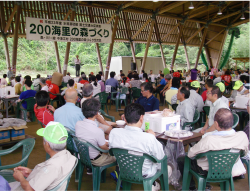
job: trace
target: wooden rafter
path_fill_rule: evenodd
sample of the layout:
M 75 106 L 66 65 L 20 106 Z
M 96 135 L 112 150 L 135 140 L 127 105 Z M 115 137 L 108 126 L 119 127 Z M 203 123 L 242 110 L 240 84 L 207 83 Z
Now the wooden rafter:
M 199 60 L 202 49 L 203 48 L 206 37 L 207 32 L 207 28 L 205 28 L 203 34 L 202 40 L 200 44 L 199 50 L 197 56 L 195 64 L 195 68 L 197 68 L 197 67 Z
M 176 31 L 176 29 L 180 24 L 179 22 L 176 26 L 175 24 L 175 28 L 174 26 L 162 39 L 163 42 L 175 29 Z
M 204 27 L 204 26 L 200 28 L 192 35 L 192 36 L 188 38 L 186 42 L 187 42 L 187 43 L 197 35 Z
M 151 20 L 151 18 L 149 18 L 143 25 L 132 37 L 132 39 L 135 39 L 144 28 L 148 25 Z
M 177 51 L 180 43 L 182 31 L 183 29 L 183 25 L 180 25 L 179 33 L 177 38 L 177 42 L 176 43 L 174 52 L 171 64 L 171 69 L 173 69 L 174 64 L 176 57 Z
M 171 5 L 166 5 L 168 6 L 161 8 L 163 9 L 160 9 L 158 13 L 160 14 L 164 14 L 163 13 L 175 8 L 187 2 L 185 1 L 178 1 L 180 2 L 176 2 L 169 4 Z
M 15 5 L 13 10 L 10 16 L 6 25 L 4 29 L 4 33 L 7 33 L 8 29 L 9 29 L 10 25 L 11 24 L 15 14 L 17 10 L 18 5 Z
M 219 53 L 217 58 L 217 62 L 216 63 L 215 68 L 218 68 L 220 62 L 223 49 L 226 39 L 228 32 L 228 31 L 227 29 L 224 33 L 221 44 L 220 45 Z
M 223 32 L 226 30 L 224 29 L 222 30 L 211 39 L 205 44 L 208 45 L 210 43 L 216 38 Z

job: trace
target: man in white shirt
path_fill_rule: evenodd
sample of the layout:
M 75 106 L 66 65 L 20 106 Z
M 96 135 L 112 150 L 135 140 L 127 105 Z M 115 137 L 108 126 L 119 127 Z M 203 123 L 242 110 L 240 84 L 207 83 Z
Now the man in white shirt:
M 149 73 L 148 78 L 151 78 L 151 82 L 155 82 L 155 77 L 157 77 L 153 74 L 153 70 L 150 70 L 150 75 Z
M 222 94 L 219 88 L 220 87 L 214 86 L 212 88 L 208 88 L 207 93 L 207 99 L 212 102 L 212 105 L 210 106 L 210 110 L 208 118 L 203 128 L 196 129 L 196 131 L 199 131 L 199 129 L 201 133 L 204 134 L 207 132 L 210 132 L 215 131 L 214 121 L 214 117 L 216 113 L 219 109 L 224 108 L 229 109 L 229 105 L 224 102 L 221 100 Z
M 7 75 L 5 74 L 3 74 L 3 78 L 1 80 L 1 85 L 3 85 L 7 86 L 7 84 L 8 84 L 6 79 Z
M 216 72 L 215 77 L 216 75 L 216 77 L 213 82 L 213 85 L 215 85 L 220 82 L 221 82 L 221 72 Z
M 64 83 L 68 83 L 68 80 L 71 79 L 72 79 L 69 72 L 67 72 L 66 76 L 63 77 L 63 81 Z
M 221 82 L 220 82 L 216 84 L 217 88 L 218 86 L 222 94 L 224 93 L 225 89 L 225 85 Z M 227 105 L 229 105 L 229 101 L 226 97 L 222 95 L 221 100 L 222 101 Z M 205 105 L 206 106 L 211 106 L 212 104 L 212 102 L 208 100 L 206 100 Z
M 234 77 L 232 74 L 233 78 L 231 79 L 235 80 L 239 80 L 240 79 L 240 75 L 238 70 L 235 70 L 234 73 Z
M 40 78 L 40 74 L 38 74 L 37 77 L 33 82 L 34 90 L 38 92 L 39 90 Z
M 46 78 L 41 78 L 40 80 L 41 90 L 48 92 L 48 87 L 46 83 Z
M 180 87 L 177 94 L 177 98 L 180 102 L 177 107 L 176 110 L 176 114 L 180 115 L 180 121 L 181 129 L 185 122 L 193 122 L 193 118 L 195 113 L 195 109 L 193 105 L 191 103 L 189 99 L 190 95 L 190 91 L 189 91 L 188 87 Z
M 194 106 L 197 111 L 198 109 L 198 112 L 202 112 L 203 110 L 204 103 L 202 98 L 201 95 L 198 94 L 198 92 L 200 88 L 200 83 L 197 81 L 193 81 L 192 83 L 191 81 L 190 88 L 191 88 L 190 93 L 189 100 L 193 106 Z
M 121 80 L 121 75 L 123 72 L 123 70 L 120 70 L 120 73 L 114 76 L 116 77 L 114 77 L 117 81 Z
M 233 123 L 233 115 L 231 111 L 224 108 L 220 108 L 216 113 L 214 117 L 214 126 L 217 131 L 208 136 L 201 139 L 198 143 L 191 147 L 188 153 L 188 157 L 191 158 L 198 154 L 203 153 L 210 151 L 218 151 L 226 149 L 230 149 L 232 148 L 242 150 L 247 154 L 248 150 L 248 144 L 249 144 L 247 136 L 244 132 L 240 131 L 236 132 L 232 129 Z M 201 158 L 196 160 L 191 160 L 191 169 L 196 172 L 202 175 L 206 176 L 208 172 L 209 166 L 208 161 L 206 157 Z M 183 174 L 184 166 L 184 157 L 180 157 L 177 161 L 181 173 Z M 189 185 L 189 190 L 196 190 L 195 185 L 193 178 L 191 178 L 190 187 Z M 235 172 L 233 167 L 232 176 L 234 176 Z
M 235 82 L 231 96 L 233 98 L 235 98 L 237 95 L 238 94 L 242 95 L 250 93 L 249 92 L 249 90 L 245 88 L 243 82 L 239 80 Z
M 76 59 L 74 60 L 75 64 L 76 73 L 76 77 L 79 77 L 80 73 L 80 66 L 81 60 L 80 62 L 79 57 L 80 56 L 76 55 Z
M 150 128 L 147 132 L 143 132 L 141 128 L 143 122 L 143 118 L 145 113 L 144 108 L 139 104 L 133 103 L 125 107 L 124 113 L 127 124 L 124 128 L 116 128 L 112 130 L 109 136 L 109 148 L 119 148 L 139 152 L 148 154 L 153 156 L 160 160 L 165 156 L 162 144 L 156 139 L 155 134 Z M 145 158 L 142 169 L 142 175 L 146 178 L 154 176 L 157 170 L 161 168 L 159 164 L 150 161 Z M 161 186 L 157 182 L 156 185 L 151 185 L 153 186 L 152 190 L 159 190 Z

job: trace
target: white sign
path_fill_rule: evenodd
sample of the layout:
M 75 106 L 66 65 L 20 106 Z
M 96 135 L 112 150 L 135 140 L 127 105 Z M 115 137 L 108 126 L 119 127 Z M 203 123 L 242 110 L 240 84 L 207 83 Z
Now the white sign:
M 34 18 L 26 17 L 26 39 L 30 40 L 51 41 L 73 42 L 92 43 L 111 43 L 112 30 L 111 29 L 111 24 L 88 23 L 82 22 L 69 21 L 59 20 L 46 19 Z

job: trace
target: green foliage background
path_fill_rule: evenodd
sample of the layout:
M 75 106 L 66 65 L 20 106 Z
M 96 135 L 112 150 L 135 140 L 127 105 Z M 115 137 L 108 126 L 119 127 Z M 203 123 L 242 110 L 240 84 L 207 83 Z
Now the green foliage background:
M 44 74 L 51 74 L 52 72 L 57 70 L 56 57 L 55 58 L 54 42 L 30 41 L 23 38 L 19 38 L 18 44 L 17 67 L 17 72 L 22 74 L 32 71 L 37 73 L 38 72 Z M 88 73 L 92 71 L 95 73 L 99 71 L 98 58 L 97 59 L 96 47 L 94 43 L 71 43 L 69 59 L 69 65 L 74 65 L 73 61 L 76 55 L 79 55 L 81 61 L 85 64 L 81 70 Z M 249 31 L 250 23 L 239 26 L 240 32 L 240 38 L 235 39 L 233 45 L 229 61 L 226 66 L 230 68 L 233 67 L 234 62 L 231 58 L 236 57 L 249 57 Z M 132 55 L 129 43 L 115 43 L 112 56 L 132 56 Z M 177 69 L 184 69 L 186 62 L 185 54 L 183 46 L 179 46 L 176 58 Z M 3 39 L 1 36 L 0 41 L 0 74 L 7 72 Z M 163 45 L 163 51 L 166 59 L 166 63 L 170 66 L 175 46 L 171 45 Z M 99 43 L 103 67 L 105 67 L 109 49 L 109 44 Z M 159 44 L 152 44 L 149 48 L 148 56 L 157 57 L 161 56 Z M 188 54 L 191 65 L 195 64 L 198 47 L 187 47 Z M 66 48 L 66 42 L 58 42 L 61 66 L 63 68 L 64 59 Z M 136 44 L 135 46 L 136 56 L 143 58 L 146 44 Z M 13 38 L 8 38 L 8 43 L 10 55 L 10 61 L 12 58 L 12 52 Z M 228 46 L 230 38 L 230 35 L 228 35 L 222 55 L 222 57 L 224 56 Z M 206 70 L 204 65 L 199 65 L 198 68 L 202 71 Z M 69 66 L 68 70 L 74 74 L 74 68 Z M 243 63 L 238 64 L 238 68 L 243 68 Z M 249 63 L 247 63 L 245 67 L 249 67 Z M 202 63 L 201 58 L 199 63 Z

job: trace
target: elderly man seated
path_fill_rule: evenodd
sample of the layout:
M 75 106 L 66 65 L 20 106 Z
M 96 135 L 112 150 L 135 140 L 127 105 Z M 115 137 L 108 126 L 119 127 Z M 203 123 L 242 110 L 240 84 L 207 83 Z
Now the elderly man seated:
M 145 112 L 144 108 L 139 104 L 133 103 L 125 107 L 125 118 L 127 125 L 123 128 L 116 128 L 111 131 L 109 139 L 109 148 L 118 148 L 135 151 L 145 153 L 153 156 L 160 160 L 165 156 L 162 144 L 156 139 L 155 134 L 150 128 L 147 132 L 143 132 L 141 128 Z M 154 176 L 156 172 L 161 167 L 156 163 L 154 163 L 146 159 L 145 160 L 142 169 L 142 175 L 146 178 Z M 152 186 L 152 190 L 157 191 L 155 190 L 160 190 L 160 185 L 156 181 Z M 170 171 L 168 175 L 170 175 Z
M 250 91 L 244 87 L 244 85 L 242 81 L 238 80 L 239 81 L 236 81 L 233 87 L 234 92 L 233 90 L 231 96 L 233 98 L 235 98 L 237 95 L 238 94 L 242 95 L 250 93 Z
M 11 190 L 19 191 L 22 190 L 28 191 L 34 190 L 38 191 L 39 190 L 50 190 L 57 186 L 70 172 L 74 166 L 77 159 L 72 155 L 65 149 L 68 136 L 68 134 L 66 130 L 62 124 L 54 122 L 50 122 L 46 127 L 38 130 L 36 134 L 43 137 L 43 146 L 45 151 L 49 154 L 51 158 L 46 161 L 35 166 L 36 167 L 32 170 L 26 167 L 21 167 L 21 166 L 14 168 L 14 173 L 13 175 L 17 182 L 10 183 Z M 67 181 L 66 180 L 62 186 L 61 186 L 60 190 L 66 190 Z
M 96 120 L 95 120 L 98 126 L 99 127 L 103 129 L 105 133 L 106 134 L 108 135 L 112 129 L 112 125 L 111 127 L 104 119 L 103 116 L 99 114 L 96 118 Z M 93 94 L 93 85 L 91 84 L 85 84 L 82 90 L 83 96 L 82 100 L 81 101 L 81 107 L 85 100 L 86 101 L 88 99 L 92 98 Z M 108 139 L 108 136 L 106 136 L 106 139 Z
M 104 132 L 100 127 L 99 129 L 95 121 L 96 119 L 99 115 L 98 113 L 100 109 L 101 105 L 99 101 L 93 98 L 90 98 L 83 102 L 82 107 L 82 111 L 84 115 L 86 118 L 81 121 L 77 121 L 75 128 L 75 133 L 76 137 L 83 139 L 98 147 L 99 147 L 104 150 L 108 150 L 108 142 L 105 141 L 105 136 Z M 91 161 L 92 164 L 96 166 L 104 166 L 112 163 L 116 161 L 115 157 L 102 153 L 95 149 L 90 147 L 89 150 L 89 154 Z
M 177 98 L 180 102 L 177 107 L 176 110 L 176 114 L 180 115 L 180 123 L 181 129 L 185 122 L 193 122 L 193 118 L 195 113 L 195 109 L 193 105 L 191 103 L 189 99 L 190 95 L 190 92 L 188 87 L 182 86 L 184 87 L 180 87 L 177 94 Z
M 66 100 L 66 104 L 55 110 L 54 115 L 54 120 L 57 122 L 59 122 L 66 127 L 74 131 L 75 131 L 75 125 L 77 121 L 81 121 L 85 118 L 82 113 L 80 108 L 75 105 L 77 100 L 78 100 L 78 95 L 76 89 L 72 88 L 68 88 L 65 93 L 64 98 Z
M 220 82 L 221 82 L 221 72 L 216 72 L 215 77 L 216 77 L 213 81 L 213 85 L 215 85 Z
M 214 116 L 214 126 L 217 131 L 212 134 L 201 139 L 198 143 L 191 147 L 188 153 L 188 157 L 191 158 L 195 156 L 200 153 L 204 153 L 210 151 L 217 151 L 227 149 L 231 149 L 231 148 L 243 150 L 247 153 L 248 151 L 248 145 L 249 143 L 246 134 L 242 131 L 235 132 L 232 128 L 233 124 L 233 115 L 230 110 L 224 108 L 220 108 Z M 209 168 L 207 158 L 199 158 L 201 159 L 191 161 L 191 169 L 198 173 L 202 175 L 207 175 Z M 182 157 L 177 160 L 179 168 L 182 174 L 184 169 L 184 157 Z M 192 190 L 196 190 L 195 182 L 192 177 L 189 189 Z M 207 183 L 207 189 L 211 189 L 210 185 Z M 234 176 L 234 171 L 232 171 L 232 175 Z

